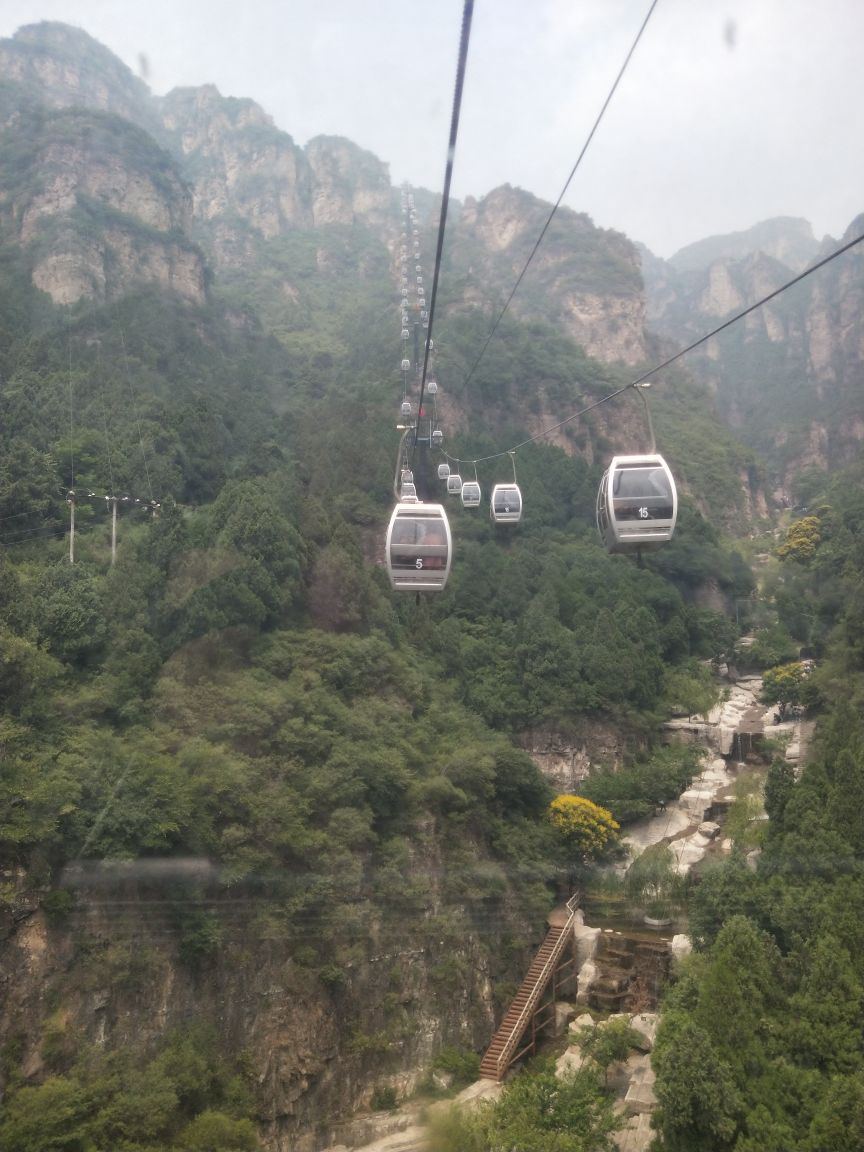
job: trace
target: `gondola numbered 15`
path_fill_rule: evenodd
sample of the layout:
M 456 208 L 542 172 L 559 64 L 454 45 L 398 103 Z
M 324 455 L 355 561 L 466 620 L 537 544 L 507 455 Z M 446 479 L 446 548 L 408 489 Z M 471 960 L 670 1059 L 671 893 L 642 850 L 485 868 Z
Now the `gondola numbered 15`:
M 598 530 L 608 550 L 614 553 L 629 553 L 658 548 L 672 539 L 677 516 L 677 492 L 672 472 L 663 457 L 658 454 L 614 456 L 601 481 L 597 499 L 596 514 Z
M 445 587 L 449 575 L 452 552 L 452 540 L 449 523 L 443 506 L 439 504 L 401 502 L 396 504 L 391 516 L 386 539 L 386 562 L 391 585 L 395 590 L 418 591 L 440 591 Z

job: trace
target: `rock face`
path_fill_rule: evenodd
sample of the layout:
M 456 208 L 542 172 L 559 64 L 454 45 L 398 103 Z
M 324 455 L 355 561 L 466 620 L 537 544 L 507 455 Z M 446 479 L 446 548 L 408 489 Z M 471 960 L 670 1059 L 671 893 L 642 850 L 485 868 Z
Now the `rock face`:
M 676 271 L 682 272 L 708 268 L 720 261 L 735 261 L 743 259 L 756 252 L 763 253 L 791 268 L 801 270 L 816 256 L 819 246 L 808 221 L 800 218 L 782 217 L 765 221 L 744 231 L 708 238 L 682 248 L 670 258 L 669 263 Z
M 0 40 L 0 74 L 6 84 L 16 86 L 7 92 L 7 106 L 0 99 L 0 121 L 10 119 L 22 104 L 31 102 L 54 109 L 76 107 L 113 113 L 152 131 L 159 122 L 148 89 L 118 58 L 82 30 L 60 23 L 44 22 L 23 27 L 10 40 Z
M 692 354 L 688 361 L 715 392 L 718 409 L 743 441 L 759 452 L 773 465 L 775 498 L 780 503 L 792 502 L 795 477 L 809 470 L 825 471 L 845 466 L 860 455 L 864 426 L 860 413 L 860 382 L 864 361 L 864 331 L 861 324 L 863 254 L 855 248 L 794 289 L 750 314 L 746 319 Z M 683 345 L 785 284 L 816 258 L 828 254 L 842 243 L 828 238 L 819 246 L 806 221 L 781 219 L 764 223 L 743 233 L 711 238 L 686 248 L 665 263 L 642 249 L 642 267 L 646 288 L 649 327 Z M 853 221 L 842 242 L 861 234 L 863 220 Z
M 522 735 L 522 744 L 549 782 L 560 792 L 574 792 L 590 774 L 592 763 L 617 768 L 622 763 L 625 747 L 625 740 L 620 731 L 608 724 L 584 721 L 577 737 L 565 737 L 553 730 L 533 730 Z
M 39 908 L 39 896 L 28 889 L 26 875 L 3 873 L 3 882 L 19 889 L 19 898 L 0 917 L 0 968 L 4 991 L 0 1006 L 0 1046 L 14 1037 L 26 1037 L 22 1066 L 27 1077 L 36 1080 L 47 1074 L 41 1042 L 55 1005 L 47 1003 L 45 989 L 51 986 L 62 999 L 64 1035 L 78 1043 L 108 1048 L 157 1043 L 181 1021 L 208 1023 L 230 1053 L 247 1052 L 260 1092 L 258 1121 L 263 1143 L 274 1152 L 313 1152 L 334 1143 L 363 1142 L 351 1113 L 367 1107 L 374 1087 L 388 1084 L 403 1098 L 411 1093 L 443 1043 L 478 1049 L 488 1036 L 494 1021 L 489 955 L 502 941 L 465 937 L 456 950 L 436 941 L 423 948 L 402 939 L 340 970 L 338 983 L 327 989 L 314 970 L 300 963 L 296 939 L 261 940 L 257 903 L 234 899 L 218 912 L 223 937 L 217 954 L 199 970 L 177 958 L 177 927 L 164 892 L 142 890 L 141 880 L 128 880 L 117 886 L 79 887 L 76 908 L 62 924 L 50 923 Z M 436 980 L 442 966 L 460 964 L 459 987 L 442 996 Z M 501 939 L 528 926 L 501 922 Z
M 309 171 L 300 148 L 296 147 L 289 135 L 278 130 L 268 115 L 253 101 L 223 98 L 213 85 L 172 90 L 160 103 L 163 124 L 175 148 L 179 153 L 193 189 L 193 206 L 196 219 L 208 223 L 233 212 L 265 238 L 275 237 L 285 228 L 312 225 Z
M 540 246 L 513 306 L 515 315 L 558 322 L 593 357 L 633 364 L 645 358 L 644 305 L 638 254 L 634 245 L 621 234 L 597 229 L 586 215 L 560 208 L 548 232 L 548 242 Z M 457 255 L 468 281 L 467 293 L 470 298 L 472 284 L 511 286 L 521 271 L 549 213 L 549 205 L 525 191 L 504 185 L 478 201 L 468 197 L 456 229 L 459 239 Z
M 278 325 L 280 308 L 291 323 L 302 310 L 307 287 L 291 266 L 297 253 L 281 242 L 299 233 L 319 240 L 313 271 L 337 279 L 344 274 L 343 253 L 329 249 L 326 237 L 341 228 L 359 230 L 378 250 L 355 261 L 362 279 L 384 252 L 392 259 L 398 232 L 398 203 L 386 165 L 343 138 L 318 136 L 301 149 L 254 101 L 222 97 L 214 86 L 175 90 L 159 100 L 117 58 L 83 32 L 60 24 L 37 24 L 21 30 L 14 39 L 0 42 L 0 63 L 8 87 L 0 98 L 0 122 L 12 127 L 24 109 L 48 109 L 82 119 L 86 112 L 114 116 L 148 134 L 151 160 L 157 147 L 168 149 L 173 188 L 147 189 L 146 163 L 135 163 L 134 148 L 96 156 L 83 138 L 68 140 L 65 156 L 49 151 L 39 158 L 50 175 L 49 186 L 22 206 L 17 196 L 13 211 L 27 215 L 24 237 L 41 220 L 41 249 L 34 253 L 33 280 L 59 303 L 113 296 L 142 284 L 166 286 L 194 300 L 203 300 L 207 278 L 197 245 L 215 270 L 232 274 L 246 290 L 254 280 Z M 560 208 L 513 305 L 514 316 L 553 323 L 597 359 L 635 364 L 646 357 L 645 308 L 637 250 L 622 234 L 596 228 L 587 216 Z M 492 308 L 499 303 L 497 287 L 514 283 L 551 207 L 525 191 L 506 186 L 451 210 L 453 275 L 463 280 L 459 306 Z M 111 231 L 100 245 L 71 211 L 74 201 L 80 211 L 87 201 L 115 214 Z M 417 191 L 425 244 L 434 231 L 438 205 L 435 197 Z M 566 451 L 582 451 L 585 447 L 563 436 Z M 53 220 L 53 234 L 46 238 L 46 218 Z
M 205 298 L 204 256 L 184 235 L 191 220 L 191 197 L 168 156 L 141 130 L 115 116 L 66 110 L 31 120 L 25 117 L 6 133 L 7 145 L 19 141 L 27 160 L 0 176 L 0 222 L 31 255 L 33 283 L 59 304 L 71 304 L 83 298 L 102 299 L 120 296 L 133 285 L 154 284 L 199 303 Z

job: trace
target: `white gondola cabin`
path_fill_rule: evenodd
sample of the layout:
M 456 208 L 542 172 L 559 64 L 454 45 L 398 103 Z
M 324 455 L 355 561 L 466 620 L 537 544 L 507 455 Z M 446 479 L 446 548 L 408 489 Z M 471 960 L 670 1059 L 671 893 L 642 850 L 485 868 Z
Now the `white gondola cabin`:
M 451 472 L 447 478 L 447 491 L 448 495 L 461 496 L 462 484 L 461 474 Z
M 443 505 L 409 502 L 401 502 L 393 509 L 386 539 L 386 554 L 389 579 L 392 587 L 397 590 L 420 591 L 442 590 L 446 584 L 450 569 L 452 545 L 449 523 Z
M 432 396 L 437 395 L 438 387 L 436 380 L 429 380 L 426 387 L 427 393 Z
M 410 359 L 404 357 L 401 361 L 401 370 L 404 372 L 410 371 Z
M 406 481 L 401 484 L 400 495 L 401 502 L 409 502 L 416 503 L 418 499 L 416 491 L 416 487 L 412 481 Z
M 490 501 L 490 516 L 493 521 L 499 523 L 515 523 L 521 519 L 522 507 L 522 498 L 519 486 L 514 483 L 496 484 L 493 489 Z
M 597 527 L 609 552 L 630 552 L 655 549 L 672 539 L 677 516 L 677 491 L 671 471 L 662 456 L 653 454 L 613 457 L 600 485 L 596 510 Z
M 447 480 L 450 474 L 450 468 L 448 463 L 442 463 L 438 465 L 437 473 L 439 480 Z M 435 434 L 433 431 L 433 443 L 434 441 Z
M 461 493 L 461 499 L 463 507 L 470 508 L 475 508 L 479 506 L 481 501 L 481 487 L 477 481 L 465 481 L 462 486 Z
M 433 430 L 431 438 L 433 446 L 440 447 L 443 443 L 443 431 L 439 429 Z M 449 465 L 447 474 L 449 475 Z
M 400 414 L 403 419 L 410 419 L 412 412 L 412 407 L 410 401 L 405 400 L 401 403 L 400 410 Z

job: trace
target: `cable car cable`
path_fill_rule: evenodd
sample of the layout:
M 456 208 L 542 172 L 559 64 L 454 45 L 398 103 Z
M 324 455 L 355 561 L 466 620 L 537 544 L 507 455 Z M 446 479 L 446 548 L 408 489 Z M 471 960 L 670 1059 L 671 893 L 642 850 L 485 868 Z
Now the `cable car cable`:
M 651 385 L 647 382 L 637 387 L 643 401 L 648 429 L 650 442 L 649 453 L 652 455 L 656 454 L 656 442 L 652 418 L 646 393 L 646 389 Z
M 477 358 L 463 382 L 463 388 L 468 384 L 481 361 L 533 259 L 591 143 L 636 49 L 659 0 L 652 0 L 650 7 L 623 63 L 562 189 L 505 303 L 493 325 Z
M 477 457 L 475 462 L 482 463 L 497 459 L 512 453 L 544 437 L 632 388 L 637 388 L 659 372 L 668 367 L 706 342 L 799 283 L 864 241 L 863 233 L 832 252 L 782 285 L 722 323 L 661 363 L 653 367 L 628 384 L 595 401 L 559 422 L 518 443 L 511 448 L 483 457 Z M 461 463 L 474 457 L 459 458 L 440 450 L 449 462 Z
M 464 0 L 463 15 L 449 138 L 434 268 L 432 289 L 426 333 L 426 342 L 418 409 L 422 408 L 433 326 L 447 215 L 457 139 L 473 12 L 474 0 Z

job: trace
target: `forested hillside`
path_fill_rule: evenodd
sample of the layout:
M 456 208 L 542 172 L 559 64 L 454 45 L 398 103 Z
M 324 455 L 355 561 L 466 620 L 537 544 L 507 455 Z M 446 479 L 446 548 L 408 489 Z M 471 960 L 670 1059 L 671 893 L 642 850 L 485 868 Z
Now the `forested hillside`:
M 580 871 L 546 817 L 553 792 L 526 750 L 535 729 L 586 742 L 595 724 L 615 727 L 628 763 L 650 764 L 662 718 L 703 709 L 714 693 L 707 664 L 733 649 L 736 608 L 756 587 L 740 537 L 767 527 L 760 459 L 721 423 L 709 389 L 683 368 L 665 374 L 651 399 L 659 443 L 678 474 L 682 497 L 675 541 L 643 562 L 605 553 L 593 527 L 596 486 L 612 452 L 646 443 L 641 406 L 629 395 L 517 453 L 525 516 L 515 527 L 451 505 L 455 555 L 447 591 L 419 602 L 390 592 L 381 562 L 399 435 L 398 196 L 380 160 L 337 137 L 319 137 L 302 150 L 251 101 L 224 100 L 214 88 L 175 91 L 161 100 L 82 31 L 40 24 L 1 44 L 0 144 L 0 936 L 4 997 L 0 1015 L 0 1147 L 16 1152 L 63 1147 L 140 1150 L 268 1147 L 316 1152 L 358 1107 L 411 1094 L 443 1052 L 476 1053 L 488 1040 L 554 905 Z M 448 449 L 471 460 L 508 448 L 631 380 L 660 350 L 648 327 L 635 245 L 574 212 L 561 212 L 535 277 L 467 384 L 470 368 L 547 206 L 506 187 L 455 208 L 444 257 L 434 359 Z M 706 948 L 730 912 L 759 910 L 759 932 L 794 904 L 784 851 L 812 863 L 842 849 L 845 885 L 856 885 L 854 821 L 817 832 L 804 801 L 824 774 L 836 787 L 822 817 L 840 812 L 857 752 L 837 713 L 818 766 L 774 822 L 762 873 L 706 882 L 699 909 Z M 791 635 L 832 653 L 818 677 L 824 706 L 858 681 L 857 507 L 849 486 L 826 495 L 821 546 L 812 563 L 792 562 L 777 604 Z M 663 1104 L 663 1140 L 682 1149 L 694 1128 L 680 1118 L 673 1073 Z M 850 1016 L 836 1090 L 851 1110 L 859 1072 Z M 723 1067 L 733 1114 L 768 1089 Z M 688 976 L 670 1015 L 665 1052 L 697 996 Z M 431 253 L 439 202 L 419 190 L 423 250 Z M 807 980 L 809 955 L 777 978 L 793 1001 Z M 844 897 L 820 875 L 814 919 Z M 436 457 L 419 452 L 418 482 L 434 493 Z M 110 561 L 110 506 L 120 509 L 116 563 Z M 73 564 L 69 537 L 71 500 L 77 521 Z M 806 1113 L 817 1131 L 823 1103 Z M 855 957 L 853 926 L 841 943 Z
M 757 870 L 748 867 L 741 852 L 706 875 L 697 890 L 689 924 L 700 949 L 668 998 L 656 1053 L 661 1147 L 668 1150 L 719 1149 L 824 1152 L 857 1149 L 864 1139 L 861 1104 L 864 1067 L 861 1021 L 864 968 L 862 964 L 864 825 L 861 818 L 864 745 L 861 712 L 864 671 L 862 663 L 862 474 L 860 464 L 828 484 L 817 512 L 791 529 L 783 551 L 781 617 L 795 635 L 815 643 L 824 660 L 806 685 L 805 701 L 824 712 L 818 743 L 799 782 L 778 754 L 766 781 L 767 834 Z

